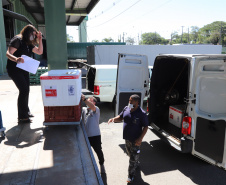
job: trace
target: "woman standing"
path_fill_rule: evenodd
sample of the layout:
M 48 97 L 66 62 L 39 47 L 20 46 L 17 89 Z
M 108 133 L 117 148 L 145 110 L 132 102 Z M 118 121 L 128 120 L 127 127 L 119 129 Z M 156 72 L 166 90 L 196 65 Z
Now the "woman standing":
M 26 55 L 30 57 L 31 57 L 32 53 L 32 52 L 37 54 L 40 55 L 43 53 L 42 36 L 41 32 L 40 31 L 38 32 L 36 28 L 32 25 L 27 25 L 21 30 L 20 34 L 13 37 L 10 42 L 8 49 L 6 53 L 7 58 L 8 58 L 6 67 L 8 72 L 9 77 L 13 80 L 19 91 L 18 102 L 17 100 L 18 112 L 18 123 L 29 123 L 32 121 L 28 118 L 34 116 L 30 113 L 28 105 L 29 95 L 29 72 L 28 72 L 16 67 L 17 63 L 24 63 L 24 59 L 20 56 L 22 55 Z

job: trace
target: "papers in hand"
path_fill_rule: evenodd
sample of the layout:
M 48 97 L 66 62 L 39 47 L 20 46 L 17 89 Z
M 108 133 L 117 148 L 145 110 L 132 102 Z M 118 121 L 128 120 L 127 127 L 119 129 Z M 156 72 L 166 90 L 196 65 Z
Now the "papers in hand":
M 17 67 L 24 70 L 34 74 L 36 74 L 37 70 L 39 66 L 40 62 L 36 60 L 25 55 L 20 56 L 24 59 L 24 63 L 17 63 L 16 67 Z

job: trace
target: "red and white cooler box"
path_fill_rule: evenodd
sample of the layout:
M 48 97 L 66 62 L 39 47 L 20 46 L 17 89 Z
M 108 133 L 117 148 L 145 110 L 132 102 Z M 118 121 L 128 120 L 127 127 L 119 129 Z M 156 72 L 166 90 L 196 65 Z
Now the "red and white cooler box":
M 74 122 L 79 122 L 81 117 L 81 70 L 50 70 L 40 76 L 43 103 L 44 105 L 44 114 L 45 118 L 44 125 L 51 125 L 78 124 Z
M 185 110 L 185 105 L 172 105 L 174 106 L 170 106 L 169 109 L 169 122 L 174 125 L 180 128 L 181 128 L 182 121 Z

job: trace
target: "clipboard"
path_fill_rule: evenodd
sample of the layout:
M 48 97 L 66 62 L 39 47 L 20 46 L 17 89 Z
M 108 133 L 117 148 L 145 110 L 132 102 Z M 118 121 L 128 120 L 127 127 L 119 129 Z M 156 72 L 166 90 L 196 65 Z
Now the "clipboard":
M 24 59 L 24 63 L 17 63 L 16 67 L 17 67 L 26 71 L 33 74 L 36 74 L 38 68 L 40 63 L 39 61 L 32 58 L 28 56 L 24 55 L 20 56 Z

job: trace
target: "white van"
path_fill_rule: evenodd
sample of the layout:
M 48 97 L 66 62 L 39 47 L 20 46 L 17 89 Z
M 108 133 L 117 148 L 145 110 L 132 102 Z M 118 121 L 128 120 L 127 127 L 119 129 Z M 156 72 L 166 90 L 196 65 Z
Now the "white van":
M 140 106 L 143 107 L 143 101 L 146 96 L 148 96 L 149 88 L 149 73 L 151 68 L 148 68 L 148 61 L 147 56 L 143 55 L 127 54 L 119 54 L 118 61 L 118 69 L 117 76 L 116 93 L 115 112 L 115 116 L 117 116 L 129 102 L 129 98 L 132 94 L 136 94 L 140 96 L 141 100 L 140 102 Z
M 114 100 L 115 91 L 116 85 L 117 69 L 117 65 L 92 65 L 90 66 L 86 65 L 88 66 L 86 78 L 86 90 L 88 90 L 88 92 L 83 92 L 87 97 L 90 95 L 94 96 L 99 102 L 113 102 Z M 151 76 L 152 66 L 148 66 L 149 72 L 149 77 Z M 147 98 L 147 96 L 146 96 L 144 100 L 148 99 Z
M 149 120 L 150 128 L 154 133 L 173 147 L 184 153 L 190 153 L 209 162 L 210 163 L 226 169 L 226 55 L 160 55 L 156 57 L 152 72 L 148 104 Z
M 93 93 L 94 97 L 96 97 L 98 101 L 103 102 L 113 102 L 113 100 L 115 92 L 116 81 L 117 71 L 117 65 L 92 65 L 88 67 L 88 69 L 86 77 L 86 89 L 91 92 Z

